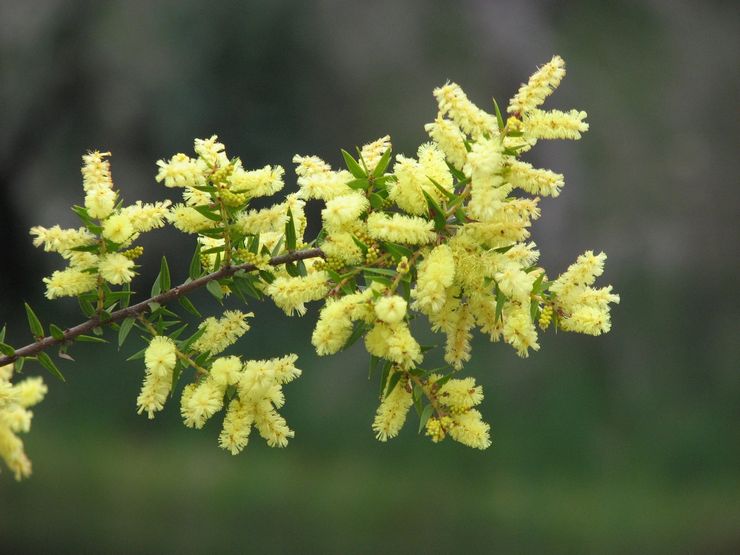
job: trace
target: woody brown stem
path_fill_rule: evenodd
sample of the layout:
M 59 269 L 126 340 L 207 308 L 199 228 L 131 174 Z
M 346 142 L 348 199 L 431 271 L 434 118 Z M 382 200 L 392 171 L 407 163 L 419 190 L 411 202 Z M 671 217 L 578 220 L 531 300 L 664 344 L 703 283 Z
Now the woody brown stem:
M 109 325 L 123 320 L 130 317 L 135 317 L 150 310 L 150 304 L 154 303 L 161 305 L 169 303 L 213 281 L 229 277 L 239 271 L 253 271 L 258 269 L 257 265 L 250 263 L 223 267 L 218 270 L 191 281 L 186 282 L 131 306 L 112 312 L 109 318 L 103 319 L 97 316 L 75 326 L 64 330 L 62 338 L 57 339 L 51 336 L 44 337 L 35 342 L 15 350 L 13 355 L 0 357 L 0 367 L 7 365 L 20 358 L 33 356 L 56 345 L 65 343 L 90 332 L 95 328 Z M 297 261 L 325 256 L 319 247 L 292 252 L 271 258 L 268 263 L 273 266 L 278 266 Z

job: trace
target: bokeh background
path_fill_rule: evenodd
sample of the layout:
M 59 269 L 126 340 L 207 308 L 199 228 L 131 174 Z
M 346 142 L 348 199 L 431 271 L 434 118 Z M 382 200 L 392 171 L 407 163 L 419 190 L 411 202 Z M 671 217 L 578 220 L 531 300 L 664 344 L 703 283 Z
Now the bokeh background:
M 433 445 L 416 434 L 413 416 L 398 440 L 378 445 L 370 429 L 378 385 L 367 381 L 367 357 L 359 347 L 328 359 L 314 356 L 309 340 L 316 313 L 288 321 L 267 304 L 253 307 L 259 318 L 238 349 L 254 358 L 299 352 L 304 376 L 287 387 L 286 416 L 297 434 L 287 450 L 271 450 L 256 438 L 238 458 L 217 449 L 218 422 L 199 432 L 184 429 L 173 404 L 153 423 L 135 414 L 134 402 L 144 369 L 122 360 L 140 347 L 75 348 L 76 364 L 61 362 L 68 384 L 49 379 L 50 391 L 25 442 L 35 465 L 32 479 L 17 485 L 6 471 L 0 478 L 0 552 L 78 552 L 571 553 L 740 553 L 740 305 L 737 294 L 740 204 L 738 148 L 739 14 L 735 2 L 645 1 L 319 1 L 1 0 L 0 13 L 0 320 L 9 322 L 9 339 L 18 345 L 28 341 L 21 300 L 29 300 L 44 319 L 68 326 L 79 319 L 74 302 L 44 302 L 40 280 L 60 265 L 57 257 L 33 250 L 27 229 L 34 224 L 77 225 L 67 206 L 81 201 L 79 158 L 89 148 L 113 151 L 113 177 L 127 199 L 155 200 L 170 193 L 154 183 L 155 160 L 192 148 L 192 138 L 216 134 L 252 168 L 275 162 L 286 166 L 290 191 L 293 153 L 317 154 L 338 165 L 339 151 L 391 133 L 396 151 L 413 155 L 437 109 L 430 90 L 450 78 L 485 108 L 493 95 L 503 104 L 536 67 L 558 52 L 568 62 L 568 75 L 548 107 L 586 109 L 591 129 L 580 143 L 539 143 L 528 160 L 566 174 L 566 187 L 558 200 L 546 199 L 534 232 L 545 266 L 555 275 L 586 249 L 604 249 L 609 255 L 605 278 L 622 296 L 607 337 L 546 335 L 540 352 L 523 361 L 510 348 L 478 339 L 468 369 L 485 387 L 484 416 L 492 423 L 494 447 L 482 453 L 453 444 Z M 168 252 L 176 276 L 184 276 L 193 245 L 179 234 L 159 230 L 146 237 L 145 270 L 137 283 L 146 291 L 161 253 Z M 214 307 L 204 296 L 195 304 Z

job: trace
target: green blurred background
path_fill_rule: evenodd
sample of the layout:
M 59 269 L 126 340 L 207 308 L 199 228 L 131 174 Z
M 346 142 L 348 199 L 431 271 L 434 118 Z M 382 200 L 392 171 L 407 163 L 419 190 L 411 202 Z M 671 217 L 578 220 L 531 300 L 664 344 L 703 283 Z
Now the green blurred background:
M 534 234 L 551 274 L 559 273 L 585 249 L 604 249 L 609 255 L 605 278 L 622 296 L 611 333 L 602 337 L 547 334 L 541 351 L 522 361 L 510 348 L 478 339 L 467 370 L 485 386 L 484 416 L 492 425 L 494 446 L 482 453 L 451 443 L 436 446 L 416 435 L 413 416 L 398 440 L 379 445 L 370 430 L 378 384 L 367 382 L 367 356 L 357 347 L 329 359 L 314 356 L 309 338 L 316 311 L 289 321 L 268 305 L 255 305 L 256 325 L 238 346 L 250 358 L 299 352 L 303 378 L 286 387 L 286 414 L 297 435 L 286 450 L 270 450 L 257 438 L 236 458 L 217 448 L 218 422 L 199 432 L 184 429 L 172 404 L 155 423 L 135 414 L 134 404 L 143 373 L 141 363 L 122 360 L 140 347 L 74 348 L 78 364 L 61 363 L 68 384 L 49 379 L 50 395 L 38 408 L 26 447 L 35 464 L 33 478 L 18 485 L 6 471 L 0 478 L 0 552 L 203 553 L 225 552 L 424 553 L 735 553 L 740 552 L 740 304 L 737 293 L 740 206 L 738 149 L 739 15 L 735 2 L 646 1 L 464 1 L 296 2 L 1 0 L 0 5 L 0 234 L 4 251 L 0 275 L 0 320 L 9 322 L 9 339 L 18 345 L 28 341 L 21 300 L 31 301 L 44 320 L 69 325 L 79 319 L 74 302 L 44 302 L 40 279 L 61 265 L 58 258 L 33 250 L 27 231 L 31 225 L 76 225 L 68 206 L 81 200 L 79 157 L 88 149 L 112 150 L 113 177 L 127 199 L 155 200 L 170 193 L 154 183 L 155 160 L 191 149 L 192 139 L 216 133 L 251 168 L 274 162 L 286 166 L 292 189 L 292 154 L 317 154 L 337 165 L 340 147 L 350 148 L 390 132 L 396 152 L 413 154 L 437 110 L 430 90 L 448 79 L 459 82 L 479 105 L 506 101 L 537 66 L 558 52 L 568 62 L 568 76 L 548 106 L 587 110 L 591 129 L 581 142 L 539 144 L 527 159 L 566 174 L 566 187 L 558 200 L 546 199 Z M 177 276 L 184 277 L 192 245 L 171 231 L 157 231 L 145 238 L 147 269 L 166 251 Z M 145 291 L 154 276 L 147 270 L 137 281 Z M 204 296 L 195 298 L 201 308 L 213 306 Z

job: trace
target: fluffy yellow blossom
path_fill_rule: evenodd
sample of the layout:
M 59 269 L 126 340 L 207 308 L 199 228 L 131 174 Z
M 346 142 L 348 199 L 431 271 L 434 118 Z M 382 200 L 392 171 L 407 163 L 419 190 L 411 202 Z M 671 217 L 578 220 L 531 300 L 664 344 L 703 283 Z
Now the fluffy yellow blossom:
M 450 164 L 461 171 L 466 162 L 467 156 L 467 150 L 465 146 L 465 135 L 458 126 L 451 121 L 438 116 L 434 122 L 425 125 L 425 129 L 431 138 L 445 155 Z
M 219 357 L 212 364 L 209 376 L 218 386 L 224 389 L 228 386 L 237 384 L 240 378 L 240 373 L 242 369 L 242 364 L 238 357 L 235 356 Z
M 495 274 L 496 282 L 501 292 L 509 298 L 513 299 L 522 304 L 526 304 L 528 302 L 536 276 L 533 272 L 528 273 L 523 271 L 518 265 L 512 264 L 508 264 Z
M 37 404 L 43 400 L 48 390 L 41 377 L 31 377 L 23 380 L 13 385 L 14 397 L 16 402 L 22 407 L 26 408 Z
M 234 399 L 229 404 L 223 424 L 222 430 L 219 436 L 219 446 L 234 455 L 238 454 L 246 447 L 254 418 L 253 413 L 247 409 L 249 407 L 238 399 Z
M 300 188 L 299 196 L 304 199 L 318 199 L 329 200 L 337 196 L 343 195 L 353 192 L 346 184 L 354 178 L 347 170 L 332 171 L 328 164 L 316 156 L 302 156 L 296 155 L 292 161 L 297 164 L 295 172 L 298 176 L 297 182 Z
M 253 413 L 254 415 L 254 424 L 260 434 L 270 447 L 287 447 L 288 439 L 294 437 L 294 432 L 288 426 L 284 418 L 279 413 L 278 414 L 268 401 L 263 401 L 254 405 Z
M 428 210 L 427 202 L 423 193 L 425 192 L 438 201 L 443 200 L 443 195 L 433 182 L 437 183 L 449 192 L 452 187 L 453 179 L 446 164 L 443 152 L 434 143 L 428 143 L 420 146 L 417 153 L 418 161 L 398 154 L 393 170 L 396 180 L 390 187 L 389 196 L 398 206 L 408 213 L 416 215 L 426 214 Z
M 113 211 L 117 198 L 115 191 L 110 188 L 99 186 L 87 190 L 84 203 L 88 213 L 92 217 L 102 219 L 107 218 Z
M 169 221 L 178 229 L 186 233 L 197 233 L 204 230 L 215 227 L 218 223 L 208 218 L 193 208 L 179 204 L 174 206 L 168 217 Z
M 209 139 L 194 139 L 194 151 L 199 155 L 200 159 L 206 163 L 211 168 L 217 167 L 228 164 L 228 159 L 226 155 L 224 145 L 218 141 L 217 135 L 212 135 Z
M 40 402 L 45 396 L 47 389 L 41 378 L 28 378 L 15 384 L 10 382 L 14 365 L 7 365 L 0 368 L 0 457 L 14 474 L 16 481 L 31 475 L 31 463 L 25 453 L 23 443 L 17 434 L 30 431 L 33 414 L 28 408 Z
M 479 108 L 469 100 L 461 88 L 456 83 L 448 83 L 443 86 L 434 90 L 434 95 L 438 103 L 440 116 L 447 116 L 460 127 L 462 131 L 476 139 L 485 134 L 493 135 L 498 133 L 498 126 L 495 116 L 487 113 Z
M 14 474 L 16 480 L 20 480 L 31 475 L 31 463 L 25 453 L 22 441 L 6 426 L 0 426 L 0 458 L 2 458 L 7 466 Z
M 375 313 L 378 319 L 388 324 L 396 324 L 402 321 L 406 315 L 407 301 L 398 295 L 396 295 L 382 297 L 376 301 L 374 307 Z
M 368 234 L 375 239 L 400 243 L 420 245 L 432 242 L 437 237 L 433 231 L 433 223 L 422 218 L 411 216 L 406 216 L 399 214 L 388 215 L 383 213 L 373 212 L 368 216 L 367 225 Z
M 541 169 L 536 169 L 526 162 L 515 161 L 510 164 L 507 180 L 510 184 L 530 194 L 555 197 L 559 195 L 560 191 L 564 184 L 564 176 L 549 170 Z
M 150 342 L 145 352 L 145 364 L 148 372 L 164 379 L 171 378 L 172 372 L 176 364 L 176 348 L 174 342 L 169 337 L 163 336 L 154 336 Z
M 517 114 L 527 113 L 541 105 L 544 101 L 554 90 L 558 86 L 565 75 L 565 63 L 560 56 L 554 56 L 551 61 L 539 68 L 530 78 L 527 83 L 522 85 L 516 94 L 511 100 L 507 112 Z
M 529 310 L 529 305 L 524 306 L 514 305 L 507 305 L 503 314 L 503 336 L 506 342 L 513 346 L 521 357 L 528 357 L 530 348 L 536 351 L 540 349 L 537 340 L 537 331 L 534 323 L 531 318 Z
M 252 313 L 246 313 L 236 310 L 225 311 L 221 318 L 209 317 L 199 325 L 199 329 L 205 328 L 204 332 L 191 346 L 192 349 L 202 352 L 208 352 L 212 355 L 217 355 L 233 344 L 250 329 L 247 319 L 255 315 Z
M 121 214 L 128 218 L 135 231 L 141 233 L 146 232 L 163 227 L 166 219 L 169 213 L 169 208 L 172 203 L 168 200 L 151 203 L 143 203 L 139 201 L 132 205 L 126 207 L 121 210 Z
M 83 187 L 86 192 L 92 189 L 103 188 L 112 188 L 112 181 L 110 169 L 110 163 L 106 158 L 110 156 L 110 152 L 103 152 L 94 151 L 88 153 L 82 157 L 83 161 L 82 171 L 83 181 Z
M 254 234 L 270 232 L 282 232 L 288 219 L 286 205 L 282 203 L 268 208 L 257 210 L 251 210 L 243 212 L 239 215 L 236 224 L 241 231 L 246 234 Z
M 266 294 L 272 298 L 276 305 L 289 315 L 296 313 L 302 315 L 306 312 L 305 303 L 323 298 L 329 292 L 329 275 L 323 271 L 317 271 L 306 276 L 296 277 L 277 277 L 265 290 Z
M 606 254 L 602 252 L 595 255 L 593 251 L 586 251 L 584 254 L 580 255 L 572 265 L 552 283 L 550 290 L 562 298 L 567 295 L 569 289 L 579 285 L 586 286 L 592 285 L 598 277 L 602 275 L 604 270 L 604 264 L 606 260 Z
M 165 186 L 170 188 L 181 187 L 201 187 L 206 185 L 206 175 L 208 168 L 204 161 L 199 159 L 193 159 L 182 153 L 178 153 L 172 157 L 169 161 L 160 160 L 156 163 L 159 169 L 156 178 L 156 182 L 164 182 Z
M 153 419 L 155 413 L 162 410 L 171 389 L 172 380 L 171 376 L 165 377 L 161 377 L 157 374 L 147 373 L 144 380 L 140 393 L 137 398 L 137 413 L 140 414 L 146 412 L 149 419 Z
M 378 321 L 365 337 L 365 345 L 368 352 L 373 355 L 393 362 L 403 369 L 411 368 L 422 361 L 421 348 L 414 338 L 405 322 L 401 322 L 394 324 L 388 324 Z
M 353 192 L 348 194 L 337 196 L 327 201 L 326 206 L 322 211 L 322 218 L 326 229 L 330 232 L 343 229 L 349 224 L 353 224 L 370 206 L 366 196 L 358 192 Z
M 98 268 L 100 274 L 103 279 L 109 283 L 119 285 L 130 282 L 133 278 L 135 274 L 133 270 L 134 262 L 123 254 L 115 253 L 109 253 L 101 257 L 99 261 Z
M 465 362 L 469 361 L 471 357 L 471 330 L 475 323 L 475 318 L 467 303 L 460 303 L 456 310 L 450 313 L 446 321 L 444 331 L 447 337 L 445 348 L 445 361 L 455 369 L 460 370 Z
M 491 445 L 490 434 L 490 427 L 487 423 L 483 421 L 480 412 L 474 409 L 451 416 L 453 423 L 449 429 L 449 434 L 452 439 L 470 447 L 480 449 L 486 449 Z
M 223 398 L 224 394 L 221 388 L 212 379 L 206 379 L 197 384 L 191 384 L 185 387 L 182 394 L 181 401 L 181 414 L 183 418 L 184 424 L 188 427 L 199 429 L 203 427 L 208 419 L 223 408 Z
M 346 343 L 353 331 L 353 322 L 359 320 L 367 320 L 375 315 L 368 300 L 372 298 L 371 290 L 367 288 L 364 292 L 347 295 L 339 299 L 329 299 L 322 309 L 312 336 L 312 343 L 315 347 L 319 355 L 333 354 L 339 351 Z
M 283 177 L 285 169 L 280 166 L 271 166 L 267 165 L 262 168 L 248 171 L 241 168 L 236 168 L 229 178 L 230 190 L 235 193 L 245 193 L 251 198 L 270 196 L 281 190 L 284 185 Z
M 522 122 L 522 127 L 523 133 L 527 136 L 539 139 L 568 139 L 577 140 L 581 138 L 581 133 L 588 131 L 589 125 L 584 120 L 587 116 L 585 111 L 572 110 L 568 112 L 564 112 L 557 110 L 546 111 L 538 110 L 532 110 Z
M 413 403 L 411 392 L 407 391 L 404 385 L 399 382 L 390 394 L 384 397 L 377 410 L 372 427 L 376 434 L 377 439 L 384 442 L 398 435 L 405 422 L 409 410 Z
M 115 243 L 122 244 L 126 243 L 135 232 L 134 228 L 129 217 L 123 214 L 116 214 L 109 217 L 103 224 L 102 236 Z
M 64 253 L 72 249 L 92 245 L 95 241 L 95 236 L 84 228 L 74 229 L 62 229 L 58 224 L 50 228 L 46 228 L 42 226 L 35 226 L 30 229 L 30 234 L 34 236 L 33 245 L 37 247 L 43 246 L 45 252 L 51 252 Z
M 426 314 L 439 311 L 446 301 L 446 289 L 452 285 L 455 272 L 454 259 L 450 247 L 446 245 L 439 245 L 433 249 L 422 261 L 418 266 L 417 283 L 411 294 L 415 301 L 413 306 Z
M 475 384 L 475 379 L 471 377 L 460 379 L 450 379 L 443 385 L 439 389 L 436 394 L 439 402 L 450 410 L 454 414 L 458 414 L 467 411 L 481 403 L 483 399 L 483 394 L 482 387 Z
M 363 259 L 362 252 L 355 242 L 352 233 L 344 231 L 330 233 L 322 242 L 321 247 L 327 258 L 340 260 L 346 264 L 352 265 L 361 263 Z
M 466 164 L 464 168 L 465 175 L 471 178 L 471 199 L 468 205 L 468 212 L 472 218 L 482 221 L 489 221 L 494 218 L 501 203 L 508 195 L 511 187 L 506 185 L 501 175 L 503 158 L 502 153 L 502 144 L 498 138 L 492 139 L 481 139 L 474 144 L 468 155 Z
M 550 290 L 555 296 L 556 305 L 563 314 L 559 321 L 560 328 L 564 330 L 595 335 L 607 332 L 611 329 L 611 325 L 609 303 L 619 303 L 619 296 L 612 293 L 611 286 L 598 289 L 590 287 L 603 272 L 603 267 L 607 256 L 603 253 L 595 254 L 590 250 L 582 255 L 560 276 L 551 284 Z
M 391 147 L 391 141 L 390 136 L 387 135 L 363 146 L 360 153 L 362 159 L 366 165 L 369 172 L 373 171 L 386 151 Z
M 298 184 L 303 185 L 300 178 L 310 177 L 311 175 L 322 174 L 331 171 L 331 166 L 320 158 L 316 156 L 307 156 L 295 155 L 292 160 L 297 166 L 295 170 L 296 173 L 299 177 Z
M 49 277 L 42 278 L 46 286 L 46 298 L 53 299 L 66 296 L 76 296 L 96 288 L 97 280 L 95 275 L 76 268 L 68 268 L 61 271 L 56 271 Z

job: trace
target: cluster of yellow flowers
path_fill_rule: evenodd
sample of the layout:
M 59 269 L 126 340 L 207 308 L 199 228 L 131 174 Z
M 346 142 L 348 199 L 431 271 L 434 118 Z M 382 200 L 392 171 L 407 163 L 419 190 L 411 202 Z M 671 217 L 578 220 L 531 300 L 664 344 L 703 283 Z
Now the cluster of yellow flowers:
M 82 172 L 85 195 L 84 207 L 74 207 L 75 211 L 87 225 L 78 229 L 62 229 L 58 226 L 47 228 L 37 225 L 30 230 L 34 238 L 33 244 L 49 252 L 57 252 L 68 261 L 68 267 L 43 279 L 46 286 L 46 296 L 50 299 L 66 296 L 78 296 L 93 290 L 100 286 L 101 279 L 110 284 L 119 285 L 129 283 L 135 275 L 133 255 L 141 254 L 141 249 L 134 252 L 130 247 L 141 233 L 162 227 L 168 214 L 169 201 L 150 203 L 137 202 L 127 207 L 122 206 L 114 189 L 108 159 L 109 154 L 95 151 L 83 156 Z
M 47 392 L 47 388 L 40 377 L 31 377 L 16 383 L 10 383 L 13 372 L 13 365 L 0 366 L 0 456 L 18 480 L 31 474 L 31 463 L 24 450 L 23 442 L 16 434 L 29 432 L 33 414 L 28 408 L 40 402 Z
M 32 227 L 35 245 L 64 256 L 69 266 L 45 279 L 48 297 L 79 296 L 84 311 L 98 328 L 109 321 L 118 330 L 120 346 L 134 327 L 150 337 L 147 347 L 131 358 L 144 358 L 145 374 L 137 409 L 151 418 L 164 407 L 187 370 L 194 371 L 180 398 L 180 410 L 186 426 L 200 428 L 218 411 L 227 409 L 218 444 L 235 455 L 245 447 L 253 425 L 270 446 L 284 446 L 293 433 L 277 410 L 284 404 L 282 386 L 300 375 L 294 355 L 268 360 L 247 360 L 221 354 L 249 330 L 250 313 L 232 310 L 204 319 L 191 336 L 183 337 L 188 324 L 163 304 L 178 298 L 185 310 L 202 317 L 185 293 L 202 284 L 219 301 L 232 294 L 245 302 L 269 296 L 287 315 L 304 315 L 308 301 L 324 301 L 311 340 L 319 355 L 333 354 L 362 338 L 380 381 L 380 403 L 372 427 L 381 442 L 398 435 L 412 405 L 419 414 L 420 426 L 435 443 L 448 437 L 467 446 L 483 449 L 491 445 L 490 428 L 477 408 L 484 394 L 473 378 L 460 378 L 457 374 L 471 358 L 471 339 L 476 328 L 493 341 L 505 341 L 522 357 L 539 348 L 537 326 L 596 335 L 610 331 L 610 304 L 620 302 L 610 287 L 593 286 L 603 272 L 604 254 L 585 253 L 564 273 L 552 281 L 538 264 L 539 253 L 528 228 L 540 217 L 539 196 L 559 196 L 564 184 L 563 176 L 518 159 L 543 139 L 579 139 L 588 128 L 583 111 L 541 110 L 541 105 L 565 76 L 564 60 L 556 56 L 524 83 L 508 105 L 506 121 L 494 100 L 493 114 L 475 105 L 458 85 L 450 82 L 434 91 L 439 113 L 425 128 L 431 140 L 419 147 L 414 157 L 393 154 L 389 135 L 358 148 L 355 156 L 342 150 L 346 169 L 335 169 L 316 156 L 295 155 L 298 191 L 267 208 L 251 208 L 252 199 L 274 195 L 284 187 L 284 169 L 277 165 L 248 170 L 239 158 L 229 157 L 217 136 L 194 141 L 194 157 L 181 153 L 157 162 L 156 182 L 182 191 L 182 201 L 123 206 L 113 185 L 107 153 L 92 152 L 83 157 L 84 205 L 73 208 L 84 224 L 80 229 Z M 173 289 L 165 258 L 150 298 L 128 313 L 131 281 L 141 249 L 132 245 L 141 233 L 163 226 L 166 221 L 197 239 L 187 282 Z M 12 387 L 0 379 L 0 453 L 17 474 L 26 475 L 26 461 L 13 433 L 27 429 L 27 406 L 43 397 L 43 384 L 27 381 Z M 416 313 L 425 316 L 433 331 L 444 334 L 444 368 L 423 369 L 427 348 L 418 344 L 409 325 Z M 307 202 L 323 201 L 321 233 L 310 242 L 305 240 Z M 53 339 L 66 347 L 71 338 L 52 326 Z M 29 311 L 29 321 L 37 339 L 44 330 Z M 11 356 L 14 350 L 0 341 L 0 351 Z M 55 370 L 48 356 L 38 361 Z M 121 312 L 110 313 L 120 302 Z

